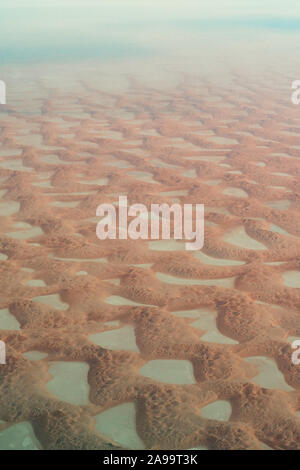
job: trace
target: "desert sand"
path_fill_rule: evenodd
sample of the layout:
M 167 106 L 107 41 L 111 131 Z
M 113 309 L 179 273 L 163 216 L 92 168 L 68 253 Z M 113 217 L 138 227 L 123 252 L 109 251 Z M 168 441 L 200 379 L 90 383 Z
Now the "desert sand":
M 51 87 L 39 80 L 33 81 L 29 114 L 21 92 L 19 101 L 0 110 L 0 337 L 7 347 L 7 364 L 0 366 L 0 448 L 59 449 L 298 449 L 300 440 L 300 367 L 291 363 L 291 340 L 300 336 L 300 111 L 261 77 L 249 78 L 247 84 L 234 75 L 234 93 L 227 86 L 217 87 L 198 76 L 196 82 L 183 76 L 163 89 L 129 77 L 124 91 L 106 91 L 92 81 L 79 82 L 73 90 L 64 83 Z M 129 203 L 197 203 L 205 205 L 205 243 L 201 252 L 186 252 L 183 241 L 99 240 L 96 236 L 96 208 L 101 202 L 115 203 L 120 195 L 127 195 Z

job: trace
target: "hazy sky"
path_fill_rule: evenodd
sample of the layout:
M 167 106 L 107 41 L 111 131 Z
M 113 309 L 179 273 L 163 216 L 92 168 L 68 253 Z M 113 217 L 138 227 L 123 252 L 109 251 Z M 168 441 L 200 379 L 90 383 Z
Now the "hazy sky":
M 188 17 L 195 13 L 200 16 L 228 16 L 255 15 L 280 16 L 300 16 L 300 9 L 299 0 L 195 0 L 1 0 L 0 9 L 4 7 L 25 9 L 24 8 L 32 6 L 46 9 L 50 7 L 57 8 L 62 8 L 67 6 L 73 8 L 76 6 L 88 8 L 95 7 L 100 10 L 111 10 L 117 8 L 114 13 L 117 14 L 124 9 L 128 9 L 132 12 L 132 8 L 136 15 L 146 14 L 152 13 L 154 17 L 158 12 L 164 15 L 176 17 L 180 14 L 180 16 Z
M 70 58 L 90 56 L 116 57 L 145 54 L 155 54 L 176 44 L 176 48 L 190 42 L 193 48 L 195 43 L 193 35 L 209 31 L 220 33 L 226 32 L 232 33 L 244 31 L 252 31 L 252 36 L 256 34 L 255 30 L 278 31 L 300 33 L 300 0 L 0 0 L 0 63 L 13 61 L 42 60 L 46 58 L 66 57 Z

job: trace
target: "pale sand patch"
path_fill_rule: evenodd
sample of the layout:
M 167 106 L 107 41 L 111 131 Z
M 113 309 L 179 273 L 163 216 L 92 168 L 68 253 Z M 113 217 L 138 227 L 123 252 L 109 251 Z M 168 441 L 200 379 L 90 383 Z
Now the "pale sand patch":
M 136 408 L 134 402 L 127 402 L 109 409 L 95 416 L 95 429 L 101 434 L 108 437 L 108 438 L 126 448 L 135 449 L 144 449 L 145 445 L 138 435 L 136 428 Z
M 273 209 L 285 210 L 289 209 L 290 205 L 291 205 L 291 201 L 287 200 L 279 200 L 275 201 L 267 202 L 264 204 Z
M 286 383 L 283 374 L 279 370 L 275 361 L 267 357 L 261 356 L 254 356 L 243 359 L 246 361 L 256 366 L 258 370 L 258 374 L 252 379 L 253 382 L 260 386 L 264 388 L 277 389 L 289 391 L 294 391 L 294 389 Z
M 37 279 L 33 279 L 31 280 L 30 280 L 25 284 L 32 287 L 45 287 L 46 285 L 46 284 L 43 280 Z
M 13 314 L 11 314 L 8 308 L 6 308 L 0 310 L 0 330 L 20 330 L 20 324 Z
M 42 449 L 41 445 L 34 433 L 34 431 L 30 422 L 22 422 L 16 424 L 9 427 L 3 431 L 0 431 L 0 450 L 38 450 Z
M 200 260 L 202 263 L 210 265 L 223 266 L 234 266 L 241 265 L 245 264 L 245 262 L 236 260 L 227 259 L 215 258 L 205 254 L 201 251 L 196 251 L 194 255 L 195 258 Z
M 201 409 L 201 415 L 205 418 L 213 420 L 224 421 L 228 421 L 230 417 L 232 412 L 232 408 L 229 402 L 224 400 L 218 400 L 206 406 Z
M 185 243 L 183 242 L 178 241 L 174 240 L 156 240 L 154 241 L 149 241 L 148 244 L 150 250 L 157 251 L 181 251 L 185 250 Z
M 34 297 L 32 300 L 38 302 L 44 303 L 56 309 L 61 310 L 67 310 L 70 306 L 66 303 L 61 301 L 60 295 L 58 294 L 49 294 L 51 295 L 46 295 Z
M 229 187 L 225 189 L 224 188 L 223 193 L 224 195 L 237 197 L 242 198 L 248 198 L 248 194 L 243 190 L 239 188 L 233 187 Z
M 196 383 L 194 375 L 192 363 L 187 360 L 152 360 L 147 363 L 139 370 L 140 374 L 144 376 L 160 382 L 172 384 L 192 384 Z
M 288 287 L 295 288 L 300 288 L 300 271 L 295 271 L 297 270 L 293 271 L 285 271 L 282 275 L 284 285 Z
M 139 348 L 137 347 L 134 329 L 132 325 L 128 325 L 121 328 L 116 329 L 102 332 L 94 334 L 89 337 L 92 342 L 104 348 L 114 350 L 125 350 L 139 352 Z
M 266 246 L 254 239 L 249 236 L 246 232 L 244 226 L 239 226 L 241 227 L 236 227 L 233 229 L 231 229 L 223 235 L 223 240 L 226 242 L 243 248 L 257 250 L 267 250 Z
M 216 320 L 215 316 L 213 312 L 208 312 L 200 316 L 195 322 L 191 323 L 191 326 L 206 331 L 206 332 L 201 338 L 202 341 L 217 343 L 222 344 L 238 344 L 238 342 L 220 333 L 217 327 Z
M 26 358 L 33 361 L 38 361 L 43 359 L 49 356 L 48 355 L 48 354 L 43 352 L 37 351 L 29 351 L 22 354 L 25 358 Z
M 74 405 L 85 405 L 89 404 L 89 386 L 87 378 L 89 366 L 86 362 L 72 362 L 58 361 L 49 363 L 49 373 L 54 377 L 46 384 L 46 388 L 54 395 L 58 398 Z
M 0 216 L 9 216 L 14 214 L 18 212 L 20 208 L 20 204 L 19 202 L 11 201 L 7 201 L 5 202 L 1 202 L 0 205 Z

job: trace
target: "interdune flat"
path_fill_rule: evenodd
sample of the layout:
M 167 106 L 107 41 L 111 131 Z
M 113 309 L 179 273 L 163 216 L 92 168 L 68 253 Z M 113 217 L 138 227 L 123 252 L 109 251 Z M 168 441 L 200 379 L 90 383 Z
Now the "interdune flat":
M 104 411 L 101 413 L 95 416 L 96 428 L 97 431 L 111 439 L 115 442 L 126 448 L 137 449 L 144 449 L 145 445 L 144 444 L 138 435 L 136 429 L 136 408 L 134 403 L 125 403 Z
M 87 375 L 89 368 L 88 364 L 81 362 L 66 362 L 61 361 L 57 362 L 49 363 L 49 373 L 53 378 L 47 382 L 46 387 L 49 391 L 59 399 L 75 405 L 87 405 L 89 402 L 89 385 L 87 379 Z

